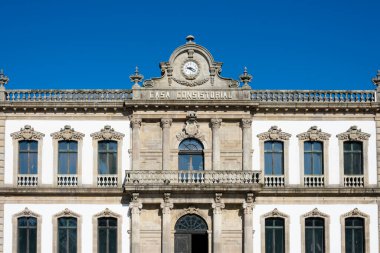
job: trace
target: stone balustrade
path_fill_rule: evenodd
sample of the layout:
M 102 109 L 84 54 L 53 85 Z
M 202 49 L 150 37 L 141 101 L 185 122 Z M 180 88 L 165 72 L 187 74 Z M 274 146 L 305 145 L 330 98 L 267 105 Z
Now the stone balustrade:
M 61 187 L 74 187 L 78 185 L 78 176 L 76 175 L 64 175 L 60 174 L 62 175 L 58 175 L 57 180 L 57 185 Z
M 376 96 L 376 92 L 369 90 L 352 90 L 350 91 L 342 90 L 280 90 L 251 90 L 251 100 L 258 102 L 317 102 L 321 103 L 325 102 L 332 103 L 332 102 L 336 103 L 341 102 L 352 103 L 375 102 Z
M 264 186 L 266 187 L 270 187 L 274 188 L 279 187 L 284 187 L 285 185 L 285 176 L 283 175 L 265 175 L 264 178 Z
M 118 187 L 118 176 L 116 175 L 98 175 L 97 178 L 97 186 L 100 187 L 107 188 L 114 187 Z
M 324 186 L 324 182 L 325 180 L 324 175 L 305 175 L 304 178 L 304 186 L 307 187 L 322 187 Z
M 36 187 L 38 184 L 38 175 L 31 174 L 33 175 L 27 174 L 19 174 L 17 177 L 17 186 L 26 187 Z
M 362 175 L 354 175 L 350 176 L 346 175 L 344 177 L 344 187 L 359 188 L 364 187 L 364 176 Z
M 255 171 L 175 171 L 147 170 L 131 171 L 127 170 L 125 180 L 125 185 L 134 184 L 163 185 L 177 185 L 200 184 L 260 184 L 260 176 L 261 172 Z

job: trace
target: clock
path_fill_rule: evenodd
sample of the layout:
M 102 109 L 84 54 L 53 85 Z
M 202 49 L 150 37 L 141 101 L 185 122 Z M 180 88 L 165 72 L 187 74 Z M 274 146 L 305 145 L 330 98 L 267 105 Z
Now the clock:
M 198 63 L 193 60 L 188 60 L 184 62 L 182 66 L 182 72 L 186 79 L 194 79 L 198 76 L 199 72 L 199 67 Z

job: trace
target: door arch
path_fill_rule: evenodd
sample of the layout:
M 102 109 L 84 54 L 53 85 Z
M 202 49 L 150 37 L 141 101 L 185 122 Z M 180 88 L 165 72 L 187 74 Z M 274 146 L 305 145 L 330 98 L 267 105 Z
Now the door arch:
M 183 216 L 178 219 L 175 225 L 175 253 L 208 253 L 208 237 L 207 232 L 208 228 L 207 224 L 204 219 L 197 215 L 193 214 L 188 214 Z

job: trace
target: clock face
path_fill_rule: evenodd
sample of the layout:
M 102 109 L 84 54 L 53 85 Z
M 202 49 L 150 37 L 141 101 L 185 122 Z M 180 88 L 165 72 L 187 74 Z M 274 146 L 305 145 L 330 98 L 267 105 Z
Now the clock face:
M 187 61 L 183 64 L 182 71 L 186 78 L 193 79 L 199 74 L 199 68 L 198 64 L 194 61 L 190 60 L 191 61 Z

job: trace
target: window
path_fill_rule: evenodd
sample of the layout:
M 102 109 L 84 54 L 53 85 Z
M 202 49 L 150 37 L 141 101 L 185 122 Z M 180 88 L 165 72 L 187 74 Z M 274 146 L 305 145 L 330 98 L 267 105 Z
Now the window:
M 19 217 L 17 220 L 17 252 L 20 253 L 36 253 L 37 251 L 37 218 L 33 217 Z
M 363 147 L 362 142 L 354 141 L 348 141 L 344 142 L 344 174 L 347 175 L 363 175 Z
M 104 141 L 99 141 L 98 144 L 98 174 L 117 174 L 117 161 L 118 145 L 116 141 L 108 140 Z
M 22 140 L 24 141 L 19 141 L 19 174 L 37 174 L 38 172 L 38 141 L 30 140 Z
M 365 251 L 364 225 L 364 219 L 355 217 L 356 218 L 349 218 L 345 219 L 345 252 L 348 253 L 364 253 Z
M 266 141 L 264 144 L 264 151 L 265 175 L 283 175 L 284 173 L 284 158 L 283 143 L 279 141 Z
M 179 165 L 179 170 L 204 170 L 204 164 L 203 147 L 202 143 L 195 139 L 185 139 L 180 143 L 179 148 L 179 161 L 178 159 Z
M 304 174 L 307 175 L 322 175 L 324 174 L 323 161 L 323 144 L 322 142 L 312 141 L 305 141 L 304 144 Z
M 78 149 L 78 142 L 76 141 L 59 141 L 58 144 L 58 174 L 77 174 L 77 169 Z
M 61 253 L 73 253 L 77 252 L 77 219 L 74 217 L 60 217 L 62 218 L 58 218 L 58 252 Z
M 285 224 L 284 219 L 280 218 L 268 218 L 266 219 L 265 220 L 265 253 L 285 253 Z
M 305 221 L 305 252 L 308 253 L 324 253 L 325 251 L 325 244 L 324 237 L 325 239 L 324 219 L 322 218 L 306 218 Z
M 118 231 L 117 224 L 117 220 L 116 218 L 108 217 L 100 217 L 102 218 L 98 218 L 98 252 L 101 253 L 117 253 L 117 235 Z

